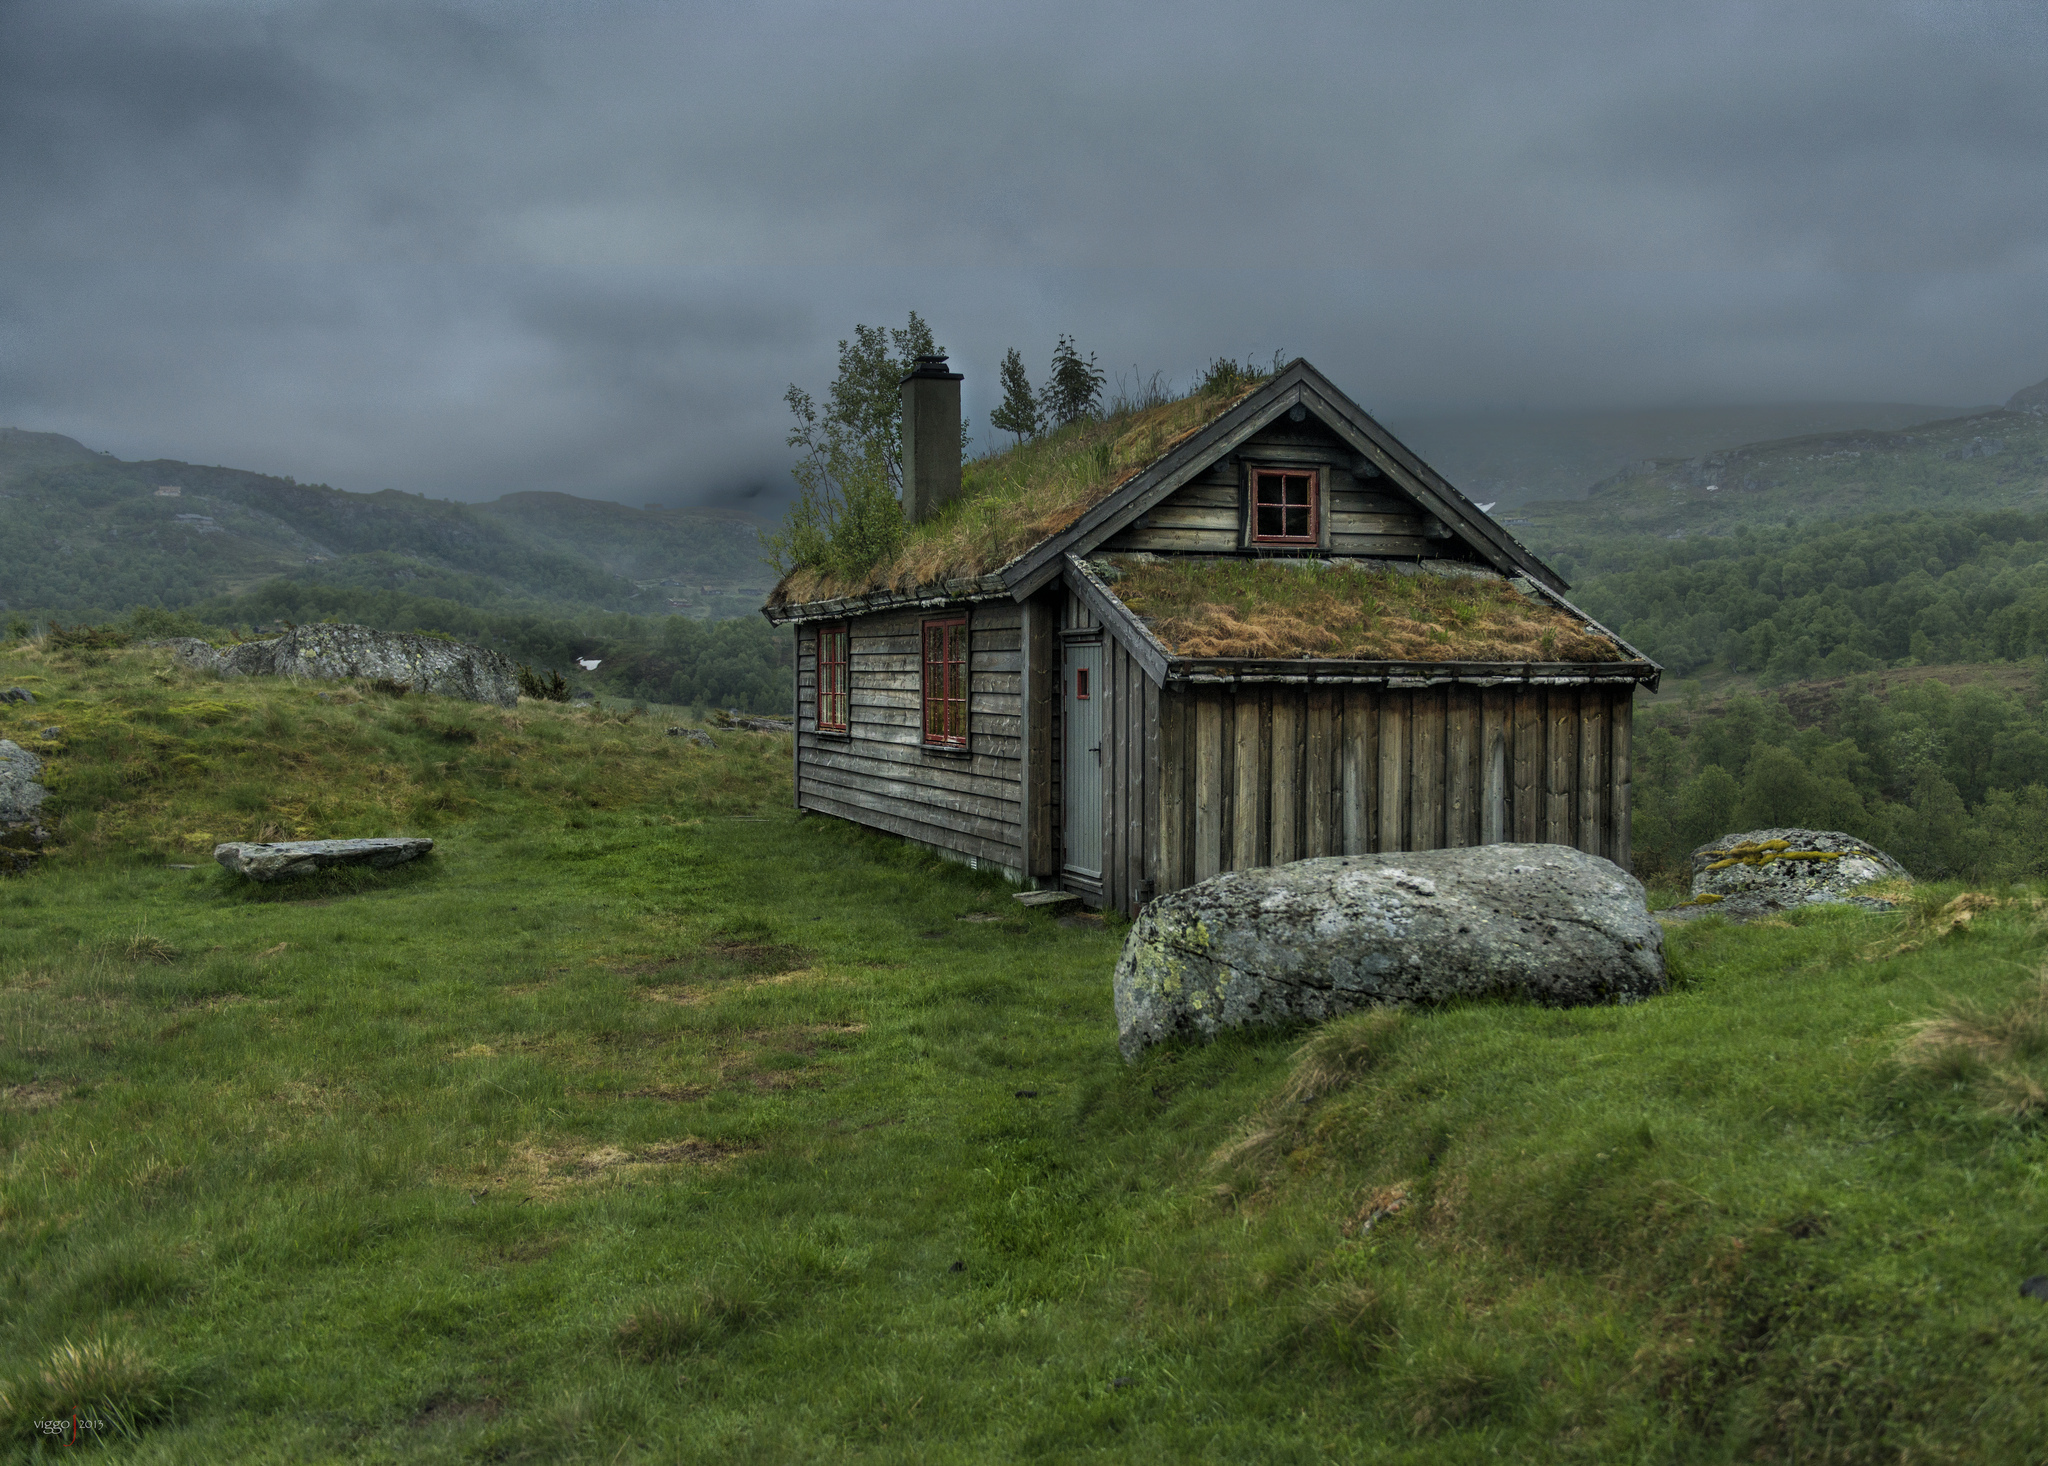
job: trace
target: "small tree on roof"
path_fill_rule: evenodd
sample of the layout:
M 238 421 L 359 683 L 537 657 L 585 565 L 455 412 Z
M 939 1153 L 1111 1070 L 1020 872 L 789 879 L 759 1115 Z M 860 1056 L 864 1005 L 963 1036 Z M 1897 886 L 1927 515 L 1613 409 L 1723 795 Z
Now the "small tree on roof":
M 1106 376 L 1098 367 L 1093 352 L 1084 361 L 1070 337 L 1062 334 L 1058 339 L 1050 377 L 1043 394 L 1044 414 L 1054 425 L 1064 426 L 1094 415 L 1099 411 L 1101 390 Z
M 1002 404 L 991 414 L 990 425 L 998 430 L 1013 432 L 1021 446 L 1023 439 L 1038 432 L 1041 419 L 1041 409 L 1028 378 L 1022 357 L 1015 348 L 1009 348 L 1000 370 L 1000 380 L 1005 394 Z

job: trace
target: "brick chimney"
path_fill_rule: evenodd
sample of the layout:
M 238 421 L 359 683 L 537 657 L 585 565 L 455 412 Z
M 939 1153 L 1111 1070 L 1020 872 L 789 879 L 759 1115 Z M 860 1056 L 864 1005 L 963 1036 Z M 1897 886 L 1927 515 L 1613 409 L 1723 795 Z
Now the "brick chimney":
M 901 380 L 903 505 L 908 523 L 921 523 L 962 490 L 960 374 L 949 372 L 945 355 L 919 356 L 912 372 Z

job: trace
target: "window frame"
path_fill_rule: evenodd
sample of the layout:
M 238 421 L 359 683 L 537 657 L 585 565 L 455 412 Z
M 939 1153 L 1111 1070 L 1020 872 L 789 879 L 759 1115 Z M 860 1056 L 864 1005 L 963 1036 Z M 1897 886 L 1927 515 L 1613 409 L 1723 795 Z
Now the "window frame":
M 814 642 L 814 693 L 813 728 L 816 733 L 838 736 L 850 735 L 850 622 L 820 623 Z M 828 661 L 826 654 L 827 638 L 835 635 L 840 639 L 837 649 L 840 655 L 837 661 Z M 839 674 L 836 692 L 827 693 L 827 667 L 837 667 Z M 836 698 L 838 721 L 827 721 L 827 695 Z
M 971 635 L 970 616 L 963 614 L 926 618 L 920 624 L 920 712 L 923 747 L 929 750 L 959 753 L 969 752 L 971 735 Z M 952 721 L 943 710 L 958 707 L 958 734 L 949 731 Z M 933 698 L 932 679 L 934 667 L 941 668 L 939 697 Z M 933 632 L 940 633 L 940 657 L 935 661 L 931 655 Z M 937 732 L 934 728 L 933 708 L 942 709 Z M 952 678 L 952 670 L 958 668 L 957 685 Z M 958 656 L 950 655 L 957 648 Z
M 1245 543 L 1249 548 L 1316 549 L 1324 546 L 1325 518 L 1323 500 L 1324 475 L 1321 465 L 1247 462 L 1245 466 Z M 1282 480 L 1282 495 L 1286 476 L 1305 477 L 1308 481 L 1306 505 L 1308 523 L 1306 535 L 1262 535 L 1259 528 L 1259 488 L 1262 475 Z M 1266 506 L 1279 509 L 1283 516 L 1290 507 L 1282 502 Z

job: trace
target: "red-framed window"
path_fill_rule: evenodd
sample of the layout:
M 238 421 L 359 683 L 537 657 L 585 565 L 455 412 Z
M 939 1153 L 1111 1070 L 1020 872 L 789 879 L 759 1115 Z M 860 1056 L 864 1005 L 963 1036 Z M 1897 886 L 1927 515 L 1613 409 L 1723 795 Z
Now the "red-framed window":
M 1313 468 L 1256 468 L 1251 471 L 1252 542 L 1256 544 L 1313 545 L 1319 543 L 1319 471 Z
M 849 629 L 845 623 L 820 625 L 817 636 L 816 679 L 816 726 L 818 731 L 846 732 L 848 724 L 848 663 Z
M 1083 667 L 1076 669 L 1075 696 L 1077 700 L 1089 700 L 1091 696 L 1089 680 L 1089 668 Z
M 928 620 L 923 623 L 923 678 L 924 742 L 933 745 L 964 748 L 968 742 L 968 622 L 964 617 Z

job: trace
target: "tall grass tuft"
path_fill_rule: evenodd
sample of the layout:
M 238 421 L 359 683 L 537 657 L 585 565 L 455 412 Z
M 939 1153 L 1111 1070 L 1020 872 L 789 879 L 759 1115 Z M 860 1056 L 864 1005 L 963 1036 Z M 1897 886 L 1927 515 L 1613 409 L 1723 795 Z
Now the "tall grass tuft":
M 1970 1089 L 1989 1113 L 2016 1120 L 2031 1119 L 2048 1111 L 2048 976 L 2044 972 L 2042 982 L 2000 1008 L 1953 1001 L 1944 1013 L 1910 1024 L 1896 1054 L 1902 1066 L 1939 1084 Z
M 51 1350 L 39 1367 L 0 1386 L 0 1419 L 9 1429 L 26 1434 L 42 1421 L 69 1419 L 75 1415 L 100 1421 L 114 1433 L 133 1437 L 142 1426 L 169 1416 L 187 1390 L 176 1375 L 127 1340 L 96 1336 L 77 1342 L 66 1339 Z

